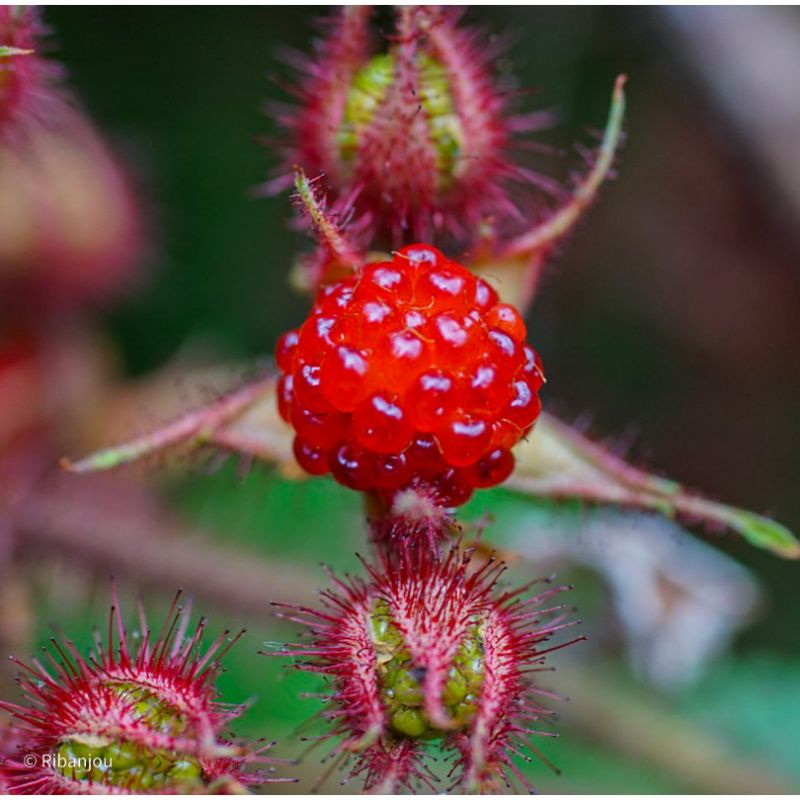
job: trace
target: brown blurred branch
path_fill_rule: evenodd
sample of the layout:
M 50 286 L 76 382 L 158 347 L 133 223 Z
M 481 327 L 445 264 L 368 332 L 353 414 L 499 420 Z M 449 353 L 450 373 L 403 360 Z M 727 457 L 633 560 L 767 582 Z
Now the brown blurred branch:
M 18 533 L 16 547 L 22 559 L 34 562 L 56 556 L 96 573 L 128 578 L 139 584 L 150 585 L 170 594 L 180 587 L 193 596 L 219 608 L 260 618 L 270 616 L 270 601 L 277 600 L 291 603 L 308 602 L 320 580 L 312 571 L 283 562 L 270 563 L 257 554 L 222 546 L 204 537 L 190 534 L 175 521 L 159 520 L 157 528 L 152 528 L 152 521 L 122 514 L 111 524 L 105 510 L 98 512 L 97 505 L 62 496 L 38 495 L 15 508 L 15 526 Z
M 563 727 L 574 729 L 593 743 L 625 756 L 634 762 L 645 764 L 681 784 L 687 792 L 714 794 L 779 794 L 794 793 L 798 790 L 763 764 L 745 758 L 721 740 L 705 732 L 690 721 L 654 703 L 647 703 L 620 688 L 594 670 L 559 667 L 550 681 L 555 689 L 569 697 L 570 701 L 559 709 Z
M 710 6 L 671 6 L 658 9 L 658 17 L 668 30 L 669 40 L 680 49 L 679 66 L 692 70 L 714 104 L 727 118 L 740 140 L 778 191 L 789 211 L 789 221 L 800 219 L 800 157 L 797 144 L 800 139 L 800 93 L 797 88 L 797 77 L 800 72 L 800 18 L 795 7 L 753 6 L 736 7 Z

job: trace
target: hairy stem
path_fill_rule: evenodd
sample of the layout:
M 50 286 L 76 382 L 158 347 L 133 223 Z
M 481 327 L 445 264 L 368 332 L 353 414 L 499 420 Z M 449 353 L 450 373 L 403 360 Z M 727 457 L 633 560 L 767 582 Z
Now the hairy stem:
M 530 231 L 511 241 L 504 249 L 503 256 L 542 255 L 550 249 L 569 232 L 594 200 L 601 185 L 611 169 L 616 151 L 621 138 L 625 106 L 624 88 L 627 78 L 624 74 L 616 78 L 612 94 L 611 108 L 603 137 L 594 166 L 576 187 L 569 200 L 548 219 Z

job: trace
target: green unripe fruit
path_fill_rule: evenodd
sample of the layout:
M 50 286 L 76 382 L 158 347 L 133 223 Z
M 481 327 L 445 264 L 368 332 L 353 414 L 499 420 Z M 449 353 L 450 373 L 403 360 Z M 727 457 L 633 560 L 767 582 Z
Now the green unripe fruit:
M 426 670 L 422 667 L 415 665 L 403 639 L 401 631 L 394 622 L 388 604 L 382 599 L 374 604 L 369 623 L 375 649 L 381 697 L 393 730 L 398 735 L 413 738 L 437 738 L 445 733 L 429 720 L 423 708 Z M 482 620 L 476 619 L 458 649 L 444 683 L 440 700 L 447 711 L 452 722 L 450 729 L 462 729 L 468 725 L 475 713 L 484 678 Z

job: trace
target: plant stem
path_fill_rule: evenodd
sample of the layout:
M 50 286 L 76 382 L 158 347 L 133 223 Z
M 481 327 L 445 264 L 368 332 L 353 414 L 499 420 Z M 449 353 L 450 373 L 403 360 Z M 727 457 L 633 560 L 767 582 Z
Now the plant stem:
M 634 763 L 645 764 L 681 784 L 687 792 L 710 794 L 787 794 L 798 790 L 768 767 L 744 757 L 721 740 L 704 731 L 692 722 L 652 702 L 642 702 L 642 698 L 621 689 L 612 681 L 593 670 L 580 667 L 558 667 L 551 681 L 553 688 L 570 698 L 559 710 L 561 722 L 565 728 L 573 728 L 592 742 L 627 757 Z
M 269 563 L 258 555 L 228 548 L 200 536 L 189 535 L 175 522 L 171 530 L 160 525 L 157 531 L 123 517 L 110 526 L 104 517 L 104 526 L 98 531 L 97 520 L 92 520 L 93 508 L 86 506 L 65 510 L 63 497 L 56 502 L 40 496 L 16 508 L 15 521 L 18 549 L 22 558 L 36 562 L 44 555 L 63 558 L 95 573 L 127 578 L 137 583 L 154 586 L 171 595 L 179 586 L 193 596 L 217 607 L 263 619 L 271 614 L 269 602 L 307 603 L 319 584 L 312 571 L 282 562 Z

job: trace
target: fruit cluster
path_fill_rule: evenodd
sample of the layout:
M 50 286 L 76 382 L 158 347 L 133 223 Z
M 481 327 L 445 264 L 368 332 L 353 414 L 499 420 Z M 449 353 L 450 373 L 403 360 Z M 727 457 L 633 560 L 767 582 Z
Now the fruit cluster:
M 300 465 L 312 475 L 331 473 L 342 484 L 360 491 L 373 490 L 390 497 L 397 489 L 422 481 L 432 486 L 444 505 L 458 506 L 467 500 L 475 487 L 491 487 L 506 479 L 515 465 L 510 448 L 529 432 L 540 412 L 539 389 L 544 381 L 537 353 L 525 343 L 526 327 L 516 308 L 500 302 L 492 286 L 430 246 L 411 245 L 395 253 L 391 261 L 370 263 L 348 279 L 323 289 L 307 321 L 299 328 L 283 335 L 276 346 L 276 360 L 281 373 L 277 396 L 280 414 L 297 431 L 293 449 Z

